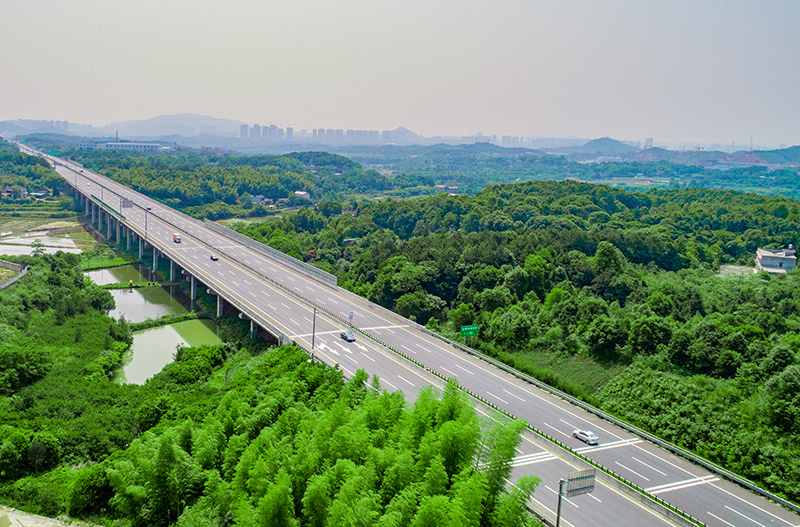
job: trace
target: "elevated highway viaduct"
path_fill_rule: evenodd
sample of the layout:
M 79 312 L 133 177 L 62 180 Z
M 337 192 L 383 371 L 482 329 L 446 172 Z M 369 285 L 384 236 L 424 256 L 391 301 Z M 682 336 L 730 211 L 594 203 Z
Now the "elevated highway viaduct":
M 212 223 L 198 221 L 75 163 L 38 152 L 20 144 L 23 151 L 47 158 L 62 177 L 73 187 L 86 215 L 101 234 L 152 259 L 155 267 L 161 258 L 169 260 L 171 278 L 188 275 L 194 299 L 198 287 L 204 287 L 217 296 L 218 314 L 229 305 L 250 319 L 253 331 L 262 328 L 282 342 L 296 344 L 328 365 L 339 365 L 348 377 L 359 368 L 379 377 L 384 389 L 404 391 L 408 400 L 414 400 L 420 389 L 431 384 L 442 389 L 447 379 L 453 379 L 476 400 L 477 411 L 495 415 L 487 409 L 492 407 L 527 422 L 530 429 L 519 448 L 512 480 L 529 473 L 543 478 L 531 507 L 552 520 L 556 509 L 558 482 L 570 472 L 593 466 L 600 469 L 595 493 L 564 501 L 562 525 L 629 525 L 790 526 L 800 525 L 800 516 L 794 510 L 734 481 L 737 477 L 683 452 L 671 445 L 543 386 L 519 373 L 487 360 L 337 286 L 334 278 L 275 254 Z M 590 428 L 600 437 L 599 446 L 588 446 L 571 437 L 573 429 Z M 349 326 L 351 313 L 355 342 L 345 342 L 338 335 Z M 173 242 L 173 233 L 180 233 L 181 243 Z

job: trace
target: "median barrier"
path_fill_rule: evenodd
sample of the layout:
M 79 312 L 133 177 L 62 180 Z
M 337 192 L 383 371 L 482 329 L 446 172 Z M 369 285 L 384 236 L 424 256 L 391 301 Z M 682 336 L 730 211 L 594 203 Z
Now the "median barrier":
M 290 266 L 309 277 L 336 286 L 339 278 L 332 274 L 321 270 L 307 263 L 288 255 L 265 244 L 256 241 L 233 230 L 206 218 L 203 222 L 207 227 L 221 235 L 234 239 L 256 251 L 280 261 Z
M 593 406 L 501 362 L 473 349 L 423 328 L 424 332 L 457 348 L 518 378 L 589 412 L 627 431 L 682 457 L 687 460 L 769 499 L 795 512 L 800 512 L 800 507 L 784 499 L 725 469 L 678 446 L 657 437 L 633 425 L 611 415 Z
M 643 430 L 604 412 L 599 409 L 548 385 L 477 351 L 431 331 L 419 324 L 403 318 L 391 311 L 362 298 L 338 286 L 334 281 L 325 279 L 324 275 L 336 277 L 263 244 L 259 243 L 236 232 L 206 219 L 205 224 L 214 231 L 245 244 L 258 251 L 285 262 L 294 268 L 333 287 L 338 291 L 345 292 L 369 307 L 377 310 L 448 344 L 550 393 L 595 415 L 684 458 L 780 504 L 796 512 L 800 512 L 800 507 L 759 487 L 735 474 L 676 445 L 662 440 Z M 309 304 L 313 305 L 329 316 L 349 325 L 343 318 L 317 305 L 285 286 L 244 264 L 236 262 L 263 277 L 278 287 Z M 443 379 L 445 378 L 383 343 L 374 339 L 391 351 Z M 629 487 L 636 486 L 604 467 L 603 472 L 607 472 L 625 483 Z M 173 226 L 171 222 L 159 217 L 161 221 Z M 656 496 L 640 491 L 654 500 Z M 351 326 L 364 335 L 369 336 L 355 326 Z M 594 462 L 585 458 L 587 462 L 595 466 Z M 679 510 L 663 502 L 671 509 Z M 547 436 L 539 431 L 529 427 L 538 433 Z M 504 412 L 493 406 L 496 410 Z M 109 188 L 99 183 L 104 188 Z

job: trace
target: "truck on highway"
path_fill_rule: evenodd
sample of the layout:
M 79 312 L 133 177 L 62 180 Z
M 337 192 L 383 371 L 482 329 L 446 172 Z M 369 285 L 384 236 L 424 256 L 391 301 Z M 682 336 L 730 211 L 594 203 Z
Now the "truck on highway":
M 173 233 L 173 239 L 174 243 L 179 243 L 181 242 L 181 238 L 179 233 Z

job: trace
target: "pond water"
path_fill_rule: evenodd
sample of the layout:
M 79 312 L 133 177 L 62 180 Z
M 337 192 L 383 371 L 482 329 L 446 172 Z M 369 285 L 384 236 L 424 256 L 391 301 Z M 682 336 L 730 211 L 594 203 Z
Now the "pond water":
M 84 230 L 82 226 L 76 222 L 54 222 L 49 225 L 38 227 L 34 230 L 26 230 L 22 232 L 16 229 L 0 232 L 0 255 L 30 255 L 32 251 L 31 244 L 37 239 L 44 244 L 43 250 L 47 253 L 54 253 L 60 250 L 69 253 L 79 253 L 91 249 L 97 243 L 92 238 L 91 234 Z
M 118 381 L 141 384 L 158 372 L 167 364 L 172 361 L 177 346 L 194 346 L 219 343 L 217 323 L 209 320 L 190 320 L 133 333 L 134 340 L 129 354 L 131 358 L 117 377 Z M 122 314 L 130 322 L 138 322 L 167 315 L 182 315 L 190 310 L 175 297 L 182 297 L 179 289 L 175 286 L 164 287 L 155 286 L 142 288 L 109 290 L 116 302 L 116 307 L 108 315 L 117 319 Z M 96 284 L 103 285 L 115 283 L 144 282 L 148 281 L 149 270 L 144 266 L 127 265 L 114 268 L 85 272 Z
M 122 314 L 130 322 L 141 322 L 150 318 L 158 318 L 165 315 L 178 315 L 187 313 L 188 309 L 173 296 L 173 287 L 154 286 L 142 288 L 109 290 L 116 302 L 116 308 L 109 313 L 110 317 L 117 318 Z M 115 283 L 138 282 L 145 282 L 149 280 L 142 272 L 147 273 L 147 269 L 129 265 L 114 268 L 92 271 L 86 273 L 96 284 L 103 285 Z
M 178 346 L 197 346 L 207 344 L 216 344 L 220 342 L 217 332 L 217 325 L 211 320 L 189 320 L 161 327 L 148 329 L 134 334 L 134 339 L 130 352 L 132 359 L 124 367 L 117 379 L 122 382 L 142 384 L 169 363 L 173 361 L 173 356 Z

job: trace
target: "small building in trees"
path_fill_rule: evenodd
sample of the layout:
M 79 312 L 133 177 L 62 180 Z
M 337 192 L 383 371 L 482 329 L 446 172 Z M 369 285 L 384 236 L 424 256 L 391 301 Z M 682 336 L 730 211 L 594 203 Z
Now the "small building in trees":
M 764 271 L 771 274 L 783 274 L 795 268 L 797 260 L 796 253 L 791 244 L 788 249 L 780 249 L 776 250 L 759 248 L 756 254 L 755 271 L 760 272 Z

